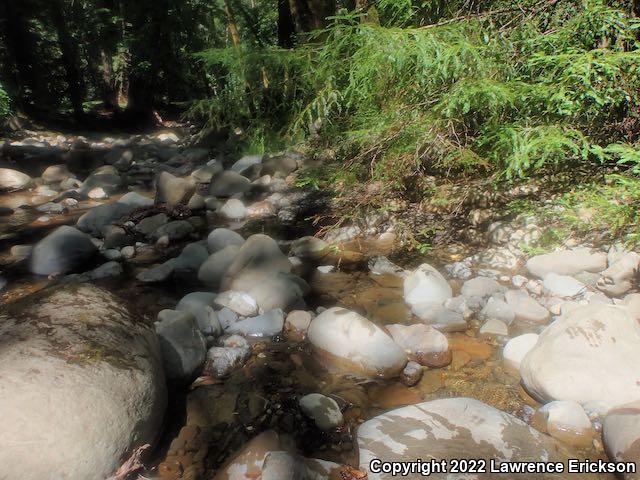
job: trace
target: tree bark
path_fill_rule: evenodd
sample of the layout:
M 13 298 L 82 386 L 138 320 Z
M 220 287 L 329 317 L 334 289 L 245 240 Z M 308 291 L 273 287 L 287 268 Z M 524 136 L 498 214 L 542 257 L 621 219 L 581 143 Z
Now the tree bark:
M 294 45 L 295 25 L 290 6 L 289 0 L 278 0 L 278 45 L 282 48 L 292 48 Z

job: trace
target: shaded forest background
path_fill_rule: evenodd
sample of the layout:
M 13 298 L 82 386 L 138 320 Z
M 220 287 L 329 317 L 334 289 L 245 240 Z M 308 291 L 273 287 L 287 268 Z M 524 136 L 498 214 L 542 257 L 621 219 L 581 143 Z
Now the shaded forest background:
M 136 125 L 151 124 L 159 119 L 154 112 L 171 112 L 203 125 L 220 129 L 245 129 L 250 150 L 263 150 L 307 139 L 331 148 L 339 161 L 341 181 L 384 180 L 390 188 L 406 188 L 406 179 L 418 173 L 489 173 L 508 178 L 526 176 L 542 169 L 616 164 L 632 170 L 640 168 L 640 154 L 637 149 L 639 88 L 638 9 L 636 2 L 585 0 L 514 1 L 364 0 L 329 1 L 313 0 L 5 0 L 0 7 L 0 116 L 20 112 L 37 119 L 71 117 L 86 124 L 97 115 Z M 320 178 L 308 178 L 311 183 L 336 180 L 327 167 Z

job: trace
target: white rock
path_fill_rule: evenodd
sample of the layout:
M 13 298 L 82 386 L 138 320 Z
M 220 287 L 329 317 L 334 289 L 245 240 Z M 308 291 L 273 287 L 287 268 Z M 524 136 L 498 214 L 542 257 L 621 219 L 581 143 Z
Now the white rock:
M 276 335 L 282 332 L 284 321 L 284 312 L 280 309 L 275 309 L 258 316 L 239 321 L 229 326 L 226 332 L 237 333 L 253 337 L 267 337 Z
M 466 298 L 475 297 L 488 297 L 505 289 L 497 282 L 497 281 L 491 278 L 483 277 L 478 277 L 465 281 L 461 289 L 461 295 Z
M 604 421 L 603 428 L 603 439 L 605 448 L 610 458 L 619 462 L 635 462 L 638 466 L 639 458 L 638 446 L 640 445 L 640 401 L 639 400 L 609 412 Z M 636 474 L 624 475 L 625 480 L 638 480 L 640 476 L 637 471 Z
M 508 326 L 515 320 L 515 314 L 512 308 L 504 301 L 495 297 L 492 297 L 488 299 L 486 304 L 478 316 L 482 320 L 498 320 Z M 497 327 L 497 324 L 493 325 Z
M 506 303 L 510 306 L 515 316 L 515 320 L 527 323 L 536 324 L 545 324 L 549 319 L 550 315 L 548 310 L 531 297 L 526 291 L 518 290 L 510 290 L 505 293 Z
M 543 282 L 544 289 L 550 294 L 561 297 L 575 297 L 586 292 L 586 287 L 583 283 L 569 276 L 563 275 L 559 275 L 555 273 L 548 273 Z
M 414 271 L 410 273 L 404 280 L 404 300 L 413 310 L 415 306 L 420 309 L 426 305 L 441 306 L 447 300 L 453 296 L 451 287 L 445 278 L 434 268 L 427 264 L 423 264 Z
M 543 424 L 546 430 L 552 437 L 569 444 L 584 447 L 590 447 L 595 433 L 589 418 L 580 404 L 574 401 L 553 401 L 540 408 L 536 414 Z
M 530 350 L 534 347 L 538 340 L 538 334 L 532 333 L 528 333 L 510 339 L 506 344 L 503 350 L 503 362 L 505 367 L 508 372 L 519 376 L 520 365 L 523 359 Z
M 479 336 L 482 338 L 498 339 L 501 338 L 508 337 L 508 327 L 503 321 L 493 318 L 486 321 L 479 330 Z
M 602 277 L 597 283 L 597 287 L 604 292 L 611 296 L 618 296 L 622 295 L 628 291 L 633 287 L 633 280 L 637 274 L 640 264 L 640 255 L 634 252 L 629 252 L 622 256 L 606 270 L 602 272 Z
M 451 361 L 451 354 L 446 336 L 436 329 L 430 326 L 422 324 L 409 325 L 393 324 L 386 327 L 394 340 L 408 355 L 408 357 L 422 365 L 433 367 L 442 367 L 448 365 Z
M 249 294 L 238 291 L 226 291 L 221 293 L 216 297 L 215 302 L 219 306 L 228 308 L 242 316 L 255 316 L 258 312 L 258 306 L 254 298 L 252 298 Z
M 210 253 L 214 253 L 230 245 L 235 245 L 239 247 L 243 245 L 245 241 L 243 237 L 236 232 L 225 228 L 218 228 L 210 232 L 207 238 L 207 247 Z
M 573 275 L 583 271 L 592 272 L 601 272 L 606 268 L 607 262 L 607 256 L 602 252 L 592 252 L 586 248 L 578 248 L 570 250 L 561 250 L 546 254 L 533 257 L 527 261 L 526 267 L 531 274 L 543 279 L 550 273 L 562 275 Z
M 220 334 L 222 330 L 217 314 L 213 309 L 217 295 L 209 292 L 193 292 L 184 296 L 178 303 L 175 308 L 178 311 L 185 311 L 191 313 L 197 321 L 198 327 L 203 334 L 209 336 L 216 336 Z
M 247 211 L 245 206 L 241 200 L 233 198 L 231 198 L 221 207 L 218 213 L 225 218 L 232 220 L 240 220 L 245 218 L 247 214 Z

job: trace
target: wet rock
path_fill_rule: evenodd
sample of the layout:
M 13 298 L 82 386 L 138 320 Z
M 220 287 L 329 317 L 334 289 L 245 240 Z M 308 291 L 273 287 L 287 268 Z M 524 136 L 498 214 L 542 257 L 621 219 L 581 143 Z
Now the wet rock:
M 341 466 L 335 463 L 324 460 L 316 459 L 309 459 L 296 454 L 283 451 L 275 451 L 269 453 L 265 458 L 262 470 L 261 480 L 328 480 L 344 478 L 341 474 L 344 470 Z
M 598 288 L 610 296 L 621 296 L 633 287 L 633 282 L 637 275 L 640 264 L 640 255 L 634 252 L 630 252 L 621 256 L 602 273 L 602 278 L 597 283 Z
M 174 274 L 177 278 L 181 278 L 190 281 L 196 276 L 202 264 L 206 261 L 209 256 L 207 248 L 200 241 L 195 243 L 191 243 L 185 246 L 178 257 L 175 258 L 174 263 Z
M 251 478 L 260 478 L 262 474 L 262 468 L 266 458 L 273 451 L 277 451 L 281 450 L 280 442 L 277 433 L 272 430 L 268 430 L 258 435 L 250 441 L 238 452 L 222 465 L 212 480 L 231 480 Z
M 262 163 L 263 155 L 248 155 L 242 157 L 231 166 L 230 170 L 240 174 L 243 174 L 249 170 L 253 167 Z
M 503 362 L 506 369 L 509 373 L 519 376 L 520 366 L 523 359 L 530 350 L 534 348 L 538 340 L 538 334 L 532 333 L 528 333 L 510 339 L 506 344 L 503 350 Z
M 121 265 L 116 261 L 111 261 L 102 265 L 91 271 L 86 273 L 89 279 L 94 280 L 117 277 L 123 273 L 123 269 Z
M 62 182 L 64 180 L 71 177 L 75 177 L 68 169 L 67 165 L 62 164 L 58 165 L 51 165 L 45 169 L 41 176 L 43 181 L 48 185 Z
M 187 208 L 193 211 L 203 210 L 206 206 L 204 196 L 203 198 L 201 194 L 196 193 L 191 196 L 191 197 L 188 203 L 187 204 Z
M 181 240 L 187 237 L 194 232 L 194 228 L 188 221 L 182 220 L 176 220 L 178 221 L 173 221 L 159 227 L 151 234 L 151 238 L 156 241 L 166 236 L 170 242 L 173 242 Z
M 178 311 L 185 311 L 191 313 L 197 321 L 198 327 L 203 334 L 209 336 L 216 336 L 220 334 L 222 330 L 217 314 L 213 309 L 215 304 L 216 294 L 208 292 L 193 292 L 184 296 L 178 303 L 175 308 Z
M 477 297 L 483 298 L 484 297 L 489 297 L 496 293 L 503 291 L 505 289 L 498 282 L 491 278 L 483 277 L 477 277 L 469 280 L 465 281 L 461 289 L 461 295 L 466 298 Z
M 97 169 L 88 176 L 82 184 L 79 192 L 86 196 L 90 190 L 98 187 L 103 189 L 108 195 L 115 193 L 122 186 L 123 182 L 116 168 L 108 164 Z
M 104 247 L 108 249 L 113 248 L 121 248 L 129 245 L 133 245 L 135 241 L 122 227 L 112 226 L 114 225 L 109 225 L 102 228 L 101 232 L 104 239 Z
M 35 208 L 40 212 L 51 214 L 61 214 L 65 212 L 66 208 L 62 204 L 50 202 L 41 205 Z
M 637 366 L 640 361 L 640 326 L 623 308 L 605 305 L 589 305 L 574 310 L 560 317 L 542 332 L 535 346 L 524 358 L 520 368 L 523 384 L 531 395 L 544 402 L 555 400 L 573 400 L 582 404 L 585 409 L 602 413 L 612 408 L 640 398 Z
M 33 245 L 13 245 L 10 250 L 11 259 L 14 261 L 20 261 L 24 260 L 30 256 L 33 249 Z
M 304 260 L 319 260 L 325 257 L 328 253 L 329 244 L 323 240 L 319 238 L 311 236 L 307 236 L 294 240 L 291 245 L 290 254 L 291 254 Z
M 310 311 L 298 310 L 294 310 L 288 314 L 285 320 L 284 329 L 288 339 L 295 341 L 304 341 L 306 338 L 308 329 L 313 317 Z
M 203 262 L 198 271 L 198 280 L 216 290 L 220 287 L 221 282 L 225 275 L 229 267 L 234 260 L 238 252 L 240 247 L 236 245 L 229 245 L 212 254 Z
M 136 250 L 134 246 L 132 245 L 127 245 L 120 250 L 121 254 L 124 259 L 130 259 L 134 258 L 136 254 Z
M 216 312 L 222 329 L 225 330 L 238 321 L 238 317 L 237 313 L 226 307 L 225 307 L 220 310 Z
M 122 259 L 122 255 L 119 249 L 106 249 L 101 252 L 101 253 L 103 257 L 110 261 L 118 261 Z
M 240 220 L 245 218 L 247 214 L 247 210 L 242 201 L 238 199 L 233 198 L 228 200 L 224 204 L 220 209 L 218 213 L 223 217 L 230 220 Z
M 465 280 L 471 278 L 472 274 L 471 270 L 465 263 L 461 262 L 455 262 L 451 264 L 445 265 L 445 269 L 450 276 L 454 278 L 459 278 L 457 279 Z
M 156 203 L 166 203 L 173 206 L 187 203 L 194 193 L 196 187 L 195 182 L 191 179 L 185 179 L 177 177 L 167 172 L 161 172 L 156 181 Z
M 248 294 L 240 291 L 225 291 L 216 296 L 215 303 L 222 307 L 227 307 L 241 316 L 255 316 L 258 312 L 258 306 L 254 298 Z
M 26 189 L 32 182 L 31 178 L 27 175 L 16 170 L 5 168 L 0 168 L 0 191 L 16 191 Z
M 422 264 L 413 272 L 409 273 L 404 281 L 404 300 L 419 317 L 415 310 L 423 310 L 431 306 L 441 306 L 447 300 L 453 296 L 451 287 L 443 276 L 434 268 L 427 264 Z
M 97 187 L 93 188 L 87 192 L 87 197 L 91 199 L 98 200 L 105 199 L 109 198 L 109 194 L 101 187 Z
M 218 378 L 223 378 L 228 376 L 235 370 L 242 367 L 251 356 L 251 350 L 248 344 L 235 347 L 213 347 L 208 350 L 205 365 L 203 370 L 205 374 Z
M 545 431 L 555 438 L 569 444 L 582 447 L 590 447 L 592 443 L 595 433 L 589 418 L 580 404 L 573 401 L 553 401 L 540 408 L 536 414 L 536 418 L 543 426 Z
M 142 271 L 136 275 L 136 278 L 143 283 L 160 283 L 169 280 L 173 274 L 174 268 L 174 262 L 170 260 L 169 261 L 154 267 Z M 127 256 L 123 253 L 123 257 L 128 258 Z M 125 247 L 125 249 L 130 247 Z
M 212 177 L 223 171 L 221 163 L 214 162 L 216 163 L 206 165 L 193 171 L 190 176 L 192 177 L 196 183 L 207 184 L 211 182 Z
M 258 316 L 241 320 L 231 325 L 227 328 L 227 332 L 240 334 L 253 337 L 270 337 L 281 333 L 284 325 L 284 315 L 283 311 L 279 309 L 275 309 Z
M 165 213 L 161 213 L 154 215 L 150 216 L 143 219 L 135 225 L 135 231 L 146 237 L 150 236 L 153 232 L 162 226 L 168 223 L 169 219 Z
M 467 329 L 468 325 L 462 313 L 459 312 L 446 307 L 438 306 L 432 306 L 427 304 L 424 309 L 425 310 L 415 308 L 414 314 L 426 324 L 431 326 L 442 332 L 452 332 L 463 331 Z
M 158 314 L 158 320 L 155 324 L 155 329 L 160 342 L 164 367 L 167 378 L 171 381 L 181 383 L 190 381 L 204 362 L 206 353 L 206 342 L 198 327 L 195 317 L 190 313 L 185 311 L 163 310 Z
M 549 311 L 530 296 L 526 291 L 518 290 L 510 290 L 505 293 L 505 301 L 514 313 L 516 321 L 533 324 L 546 324 L 550 316 Z
M 166 391 L 158 343 L 153 331 L 129 311 L 123 301 L 104 290 L 89 284 L 67 284 L 40 292 L 11 305 L 4 311 L 0 333 L 0 409 L 3 413 L 3 424 L 0 430 L 0 460 L 4 477 L 28 480 L 51 478 L 101 480 L 110 476 L 135 449 L 147 443 L 153 444 L 160 431 L 166 403 Z
M 336 401 L 329 397 L 318 393 L 313 393 L 303 396 L 299 401 L 300 407 L 304 414 L 311 418 L 319 429 L 325 431 L 332 430 L 343 425 L 344 421 L 342 413 Z
M 418 363 L 413 361 L 409 361 L 406 365 L 401 374 L 400 377 L 401 382 L 406 386 L 411 387 L 417 384 L 421 379 L 423 375 L 423 370 L 422 366 Z
M 60 182 L 60 189 L 64 191 L 69 191 L 75 189 L 80 189 L 82 185 L 82 182 L 76 178 L 66 178 Z
M 611 411 L 605 418 L 603 426 L 603 439 L 605 448 L 610 458 L 619 462 L 635 462 L 637 466 L 640 458 L 640 401 L 637 401 Z M 626 480 L 636 480 L 640 479 L 640 472 L 623 476 Z
M 236 172 L 230 171 L 223 171 L 216 175 L 212 178 L 209 190 L 209 195 L 216 197 L 230 197 L 237 194 L 241 194 L 249 190 L 251 186 L 250 180 Z
M 508 337 L 508 325 L 499 319 L 491 318 L 484 323 L 479 330 L 478 334 L 480 338 L 485 339 L 503 339 Z
M 136 192 L 129 192 L 120 197 L 118 203 L 130 206 L 132 209 L 144 207 L 148 207 L 154 204 L 154 200 L 150 198 L 144 196 Z
M 560 275 L 573 275 L 583 271 L 592 272 L 601 272 L 607 267 L 607 256 L 602 252 L 592 252 L 586 248 L 577 248 L 572 250 L 561 250 L 546 254 L 535 256 L 528 260 L 526 264 L 526 268 L 531 274 L 543 279 L 550 273 L 554 273 Z
M 29 268 L 32 273 L 43 275 L 47 275 L 67 273 L 80 268 L 97 254 L 98 250 L 89 236 L 70 226 L 61 226 L 36 244 L 31 253 Z
M 407 361 L 406 355 L 402 350 L 387 334 L 374 324 L 355 312 L 341 308 L 335 307 L 324 311 L 312 321 L 308 331 L 308 339 L 314 350 L 316 357 L 328 367 L 349 373 L 375 377 L 390 378 L 397 376 L 403 369 Z
M 94 207 L 79 218 L 76 225 L 78 229 L 93 235 L 100 235 L 103 228 L 133 211 L 136 207 L 119 201 L 111 204 L 105 204 Z
M 210 232 L 207 238 L 207 247 L 210 253 L 212 254 L 228 246 L 233 245 L 240 247 L 244 244 L 245 240 L 240 234 L 231 230 L 224 228 L 217 228 Z
M 231 287 L 245 291 L 256 300 L 259 307 L 262 311 L 266 311 L 274 309 L 281 309 L 285 311 L 289 311 L 295 309 L 305 308 L 304 296 L 308 293 L 310 289 L 307 283 L 301 278 L 292 274 L 277 272 L 267 276 L 254 277 L 249 273 L 244 271 L 231 282 Z
M 436 368 L 445 366 L 451 363 L 451 354 L 446 336 L 436 329 L 430 326 L 422 324 L 407 325 L 394 324 L 386 327 L 393 339 L 407 354 L 410 360 L 414 360 L 422 365 Z
M 572 277 L 564 275 L 559 275 L 555 273 L 548 273 L 543 282 L 544 289 L 551 295 L 565 298 L 578 296 L 586 291 L 586 286 L 582 283 Z
M 407 276 L 408 272 L 402 268 L 392 262 L 386 257 L 381 255 L 371 258 L 368 263 L 368 267 L 371 274 L 376 275 L 392 275 L 396 276 L 400 278 L 404 278 Z
M 372 473 L 369 463 L 374 459 L 397 462 L 433 459 L 458 459 L 465 458 L 494 459 L 499 463 L 507 461 L 565 461 L 575 456 L 555 440 L 538 432 L 510 414 L 498 410 L 477 400 L 468 398 L 450 398 L 421 403 L 400 408 L 375 417 L 362 424 L 358 430 L 358 441 L 360 468 L 368 473 L 370 480 L 389 480 L 396 478 L 390 474 Z M 429 478 L 444 480 L 451 478 L 451 473 L 432 472 Z M 562 474 L 562 478 L 577 480 L 586 477 L 582 474 Z M 540 475 L 536 478 L 549 480 L 560 478 L 557 474 Z M 418 472 L 405 477 L 414 480 L 424 477 Z

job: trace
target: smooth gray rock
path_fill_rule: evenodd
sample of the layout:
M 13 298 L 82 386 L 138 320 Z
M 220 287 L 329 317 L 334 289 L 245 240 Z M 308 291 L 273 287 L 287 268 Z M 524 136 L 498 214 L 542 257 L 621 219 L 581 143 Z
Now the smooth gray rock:
M 203 262 L 198 271 L 198 280 L 216 290 L 218 289 L 229 267 L 234 260 L 240 248 L 238 245 L 229 245 L 211 255 Z
M 545 276 L 543 283 L 544 289 L 550 294 L 556 296 L 565 298 L 578 296 L 582 294 L 586 291 L 586 286 L 582 283 L 572 277 L 565 275 L 559 275 L 555 273 L 550 273 Z
M 145 236 L 149 236 L 156 230 L 162 226 L 168 223 L 169 219 L 165 213 L 160 213 L 152 216 L 146 217 L 136 224 L 135 231 Z
M 196 185 L 192 178 L 185 179 L 177 177 L 167 172 L 161 172 L 156 181 L 156 203 L 166 203 L 173 206 L 187 203 L 191 197 L 195 192 Z
M 190 313 L 185 311 L 163 310 L 158 314 L 158 320 L 155 324 L 155 329 L 159 339 L 166 373 L 168 379 L 179 383 L 191 381 L 204 362 L 206 353 L 206 342 L 198 327 L 195 317 Z
M 284 312 L 279 309 L 275 309 L 258 316 L 241 320 L 229 326 L 226 332 L 240 334 L 253 337 L 269 337 L 281 333 L 284 325 Z
M 249 190 L 251 186 L 250 180 L 236 172 L 230 171 L 223 171 L 216 175 L 212 178 L 209 190 L 209 195 L 216 197 L 230 197 L 237 194 L 241 194 Z
M 213 309 L 215 304 L 216 294 L 208 292 L 193 292 L 184 296 L 178 303 L 175 308 L 178 311 L 186 311 L 192 314 L 196 319 L 199 329 L 204 335 L 211 336 L 218 336 L 222 331 L 219 319 L 217 314 Z
M 187 237 L 194 232 L 194 228 L 188 221 L 182 220 L 175 220 L 159 227 L 151 234 L 151 238 L 155 241 L 166 236 L 170 242 L 173 242 L 181 240 Z
M 461 295 L 466 298 L 475 297 L 489 297 L 495 293 L 503 291 L 504 289 L 497 281 L 491 278 L 483 277 L 476 277 L 469 280 L 465 281 L 461 289 Z
M 442 306 L 446 300 L 450 299 L 453 295 L 451 287 L 443 276 L 433 267 L 427 264 L 421 264 L 415 271 L 408 274 L 404 280 L 404 300 L 417 315 L 416 311 L 423 311 L 428 307 Z
M 254 166 L 261 164 L 263 159 L 263 155 L 246 155 L 241 158 L 232 165 L 230 169 L 236 173 L 243 174 Z
M 241 235 L 229 229 L 223 228 L 217 228 L 210 232 L 207 238 L 207 246 L 210 253 L 214 253 L 230 245 L 236 245 L 239 247 L 243 245 L 245 241 Z
M 311 418 L 320 430 L 327 431 L 337 428 L 343 425 L 344 419 L 340 408 L 334 399 L 318 393 L 312 393 L 304 396 L 299 400 L 300 407 L 304 414 Z
M 60 226 L 33 247 L 29 264 L 29 268 L 32 273 L 42 275 L 63 274 L 79 269 L 88 261 L 97 255 L 98 250 L 89 236 L 70 226 Z
M 116 203 L 99 205 L 93 208 L 81 216 L 78 220 L 76 225 L 78 229 L 96 236 L 101 234 L 103 228 L 113 223 L 133 211 L 136 207 L 134 205 L 118 202 L 114 202 Z

